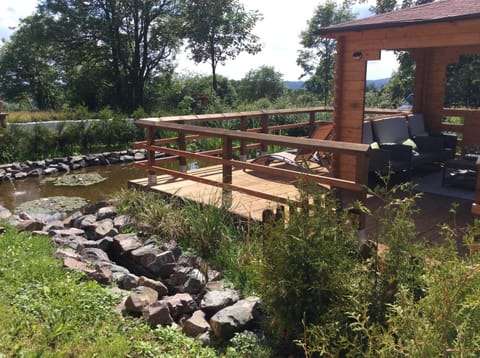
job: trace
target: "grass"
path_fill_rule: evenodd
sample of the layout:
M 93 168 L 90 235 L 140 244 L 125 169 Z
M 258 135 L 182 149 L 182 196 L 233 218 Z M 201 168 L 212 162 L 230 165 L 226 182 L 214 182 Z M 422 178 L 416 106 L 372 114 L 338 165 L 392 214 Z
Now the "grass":
M 0 303 L 0 357 L 12 356 L 81 357 L 152 357 L 156 356 L 169 357 L 218 357 L 217 353 L 212 349 L 201 347 L 199 342 L 185 337 L 174 329 L 163 329 L 152 330 L 139 320 L 120 316 L 112 310 L 121 299 L 96 283 L 85 280 L 83 275 L 63 269 L 60 262 L 54 258 L 54 248 L 50 238 L 17 233 L 14 229 L 8 228 L 0 237 L 0 289 L 2 293 Z
M 71 119 L 71 115 L 67 112 L 55 111 L 15 111 L 13 112 L 8 112 L 8 122 L 11 123 L 41 122 L 46 121 L 52 121 L 59 120 L 61 121 Z

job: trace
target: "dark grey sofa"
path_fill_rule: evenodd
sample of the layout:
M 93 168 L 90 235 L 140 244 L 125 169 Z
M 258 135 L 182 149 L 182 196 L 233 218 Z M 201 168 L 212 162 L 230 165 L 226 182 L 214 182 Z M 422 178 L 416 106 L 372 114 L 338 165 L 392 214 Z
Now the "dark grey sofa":
M 418 167 L 428 163 L 439 162 L 444 159 L 443 150 L 444 145 L 442 136 L 417 135 L 413 139 L 410 135 L 408 124 L 406 116 L 396 116 L 379 119 L 372 121 L 372 125 L 374 136 L 380 146 L 385 148 L 388 146 L 401 144 L 410 146 L 412 150 L 411 164 L 412 168 Z

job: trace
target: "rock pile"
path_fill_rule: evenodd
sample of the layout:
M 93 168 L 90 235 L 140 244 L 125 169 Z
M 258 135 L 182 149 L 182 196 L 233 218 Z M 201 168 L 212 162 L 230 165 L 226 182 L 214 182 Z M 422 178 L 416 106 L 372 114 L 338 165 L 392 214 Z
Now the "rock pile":
M 0 217 L 7 218 L 21 231 L 27 230 L 37 234 L 51 236 L 57 248 L 56 255 L 68 269 L 83 271 L 88 277 L 106 285 L 117 284 L 116 290 L 125 298 L 118 310 L 124 313 L 143 317 L 151 326 L 176 324 L 180 326 L 185 334 L 191 337 L 199 337 L 204 344 L 209 344 L 212 334 L 222 340 L 228 340 L 234 333 L 257 328 L 261 315 L 259 298 L 253 297 L 241 298 L 238 292 L 224 287 L 220 272 L 211 269 L 200 257 L 183 255 L 179 246 L 172 240 L 159 245 L 155 241 L 141 239 L 137 233 L 121 233 L 134 222 L 131 217 L 117 214 L 115 207 L 107 201 L 88 206 L 81 212 L 75 212 L 63 221 L 56 221 L 47 223 L 30 218 L 25 214 L 12 216 L 7 209 L 0 207 Z
M 0 166 L 0 181 L 23 179 L 27 177 L 36 177 L 44 175 L 51 175 L 92 166 L 116 164 L 144 160 L 146 159 L 146 151 L 142 149 L 130 149 L 122 151 L 107 152 L 96 154 L 56 158 L 34 161 L 27 161 L 20 163 L 14 163 L 6 165 Z M 155 153 L 159 157 L 165 155 L 161 153 Z

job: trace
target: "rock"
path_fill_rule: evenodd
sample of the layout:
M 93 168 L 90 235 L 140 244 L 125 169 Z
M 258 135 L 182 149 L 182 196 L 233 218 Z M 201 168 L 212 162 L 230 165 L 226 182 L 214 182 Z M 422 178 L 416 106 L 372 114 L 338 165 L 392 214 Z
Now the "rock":
M 82 255 L 82 260 L 86 262 L 90 262 L 95 263 L 103 261 L 109 262 L 110 260 L 106 252 L 100 249 L 96 248 L 86 248 L 82 250 L 80 254 Z
M 61 230 L 65 229 L 65 225 L 63 221 L 57 220 L 55 221 L 53 221 L 46 224 L 42 230 L 48 232 L 52 231 L 53 230 Z
M 70 172 L 70 166 L 68 164 L 61 162 L 57 164 L 57 169 L 60 171 Z
M 113 275 L 112 271 L 107 268 L 103 267 L 99 267 L 101 268 L 98 268 L 93 272 L 87 275 L 91 278 L 101 284 L 107 285 L 112 283 L 113 279 Z
M 219 290 L 223 290 L 224 288 L 224 281 L 210 281 L 205 285 L 205 289 L 208 293 L 208 291 Z
M 76 236 L 80 236 L 85 234 L 85 231 L 80 229 L 74 228 L 66 228 L 68 229 L 53 230 L 49 231 L 50 235 L 55 236 L 63 237 Z
M 160 302 L 165 302 L 168 306 L 170 313 L 174 319 L 178 318 L 181 314 L 190 314 L 196 310 L 197 306 L 192 296 L 186 293 L 181 293 L 173 296 L 168 296 L 163 298 Z
M 140 152 L 136 152 L 134 155 L 134 160 L 137 161 L 144 160 L 146 157 L 145 153 Z
M 134 293 L 130 294 L 127 298 L 125 302 L 125 307 L 128 312 L 132 312 L 141 313 L 144 307 L 149 305 L 157 301 L 158 297 L 158 293 L 154 289 L 147 287 L 141 286 L 135 287 Z
M 114 237 L 114 242 L 113 240 L 112 248 L 116 250 L 120 253 L 125 253 L 130 252 L 142 246 L 142 244 L 138 239 L 137 234 L 133 233 L 128 233 L 130 234 L 119 234 Z
M 44 226 L 44 222 L 37 220 L 24 220 L 17 224 L 16 227 L 19 232 L 28 231 L 32 232 L 30 231 L 42 230 Z
M 226 289 L 221 291 L 217 290 L 210 291 L 205 294 L 200 303 L 200 308 L 208 314 L 211 315 L 215 313 L 228 306 L 231 306 L 239 300 L 239 294 L 235 291 L 230 289 Z
M 207 280 L 205 276 L 200 270 L 196 269 L 191 269 L 185 274 L 187 275 L 187 279 L 185 283 L 184 284 L 184 292 L 186 292 L 192 294 L 197 294 L 201 292 L 207 282 Z
M 27 174 L 27 176 L 32 177 L 38 177 L 42 175 L 43 175 L 43 169 L 38 168 L 40 169 L 36 169 L 30 170 Z
M 114 206 L 107 206 L 107 207 L 103 207 L 98 210 L 96 215 L 98 220 L 100 221 L 106 219 L 112 219 L 116 216 L 117 212 Z
M 206 331 L 206 332 L 202 334 L 197 338 L 202 344 L 202 346 L 207 347 L 211 345 L 212 341 L 210 331 Z
M 122 230 L 134 224 L 134 220 L 131 216 L 127 215 L 119 215 L 114 218 L 114 227 L 118 229 L 118 230 Z
M 239 301 L 233 305 L 225 308 L 216 313 L 210 320 L 211 327 L 214 334 L 221 339 L 230 339 L 236 332 L 240 332 L 249 327 L 253 323 L 255 318 L 257 317 L 260 299 L 253 297 L 249 297 Z
M 56 245 L 62 247 L 68 247 L 77 251 L 83 248 L 84 244 L 87 240 L 82 236 L 70 235 L 72 236 L 54 236 L 53 239 Z M 49 234 L 51 235 L 50 231 Z
M 98 240 L 106 236 L 110 236 L 113 237 L 118 234 L 118 232 L 114 227 L 113 220 L 108 218 L 104 219 L 95 223 L 95 236 Z
M 12 215 L 12 214 L 9 210 L 4 207 L 0 205 L 0 220 L 2 220 L 10 218 Z
M 173 254 L 175 258 L 175 260 L 178 260 L 182 253 L 180 248 L 178 244 L 175 240 L 170 240 L 170 241 L 163 243 L 161 246 L 162 251 L 171 251 Z
M 190 318 L 186 320 L 183 326 L 182 330 L 184 334 L 190 337 L 194 338 L 209 330 L 211 325 L 206 321 L 204 312 L 200 310 L 196 310 Z
M 168 293 L 168 289 L 162 282 L 151 279 L 148 278 L 144 276 L 140 276 L 138 280 L 138 285 L 142 286 L 149 287 L 157 291 L 160 298 L 161 297 L 166 296 Z
M 173 273 L 174 268 L 176 264 L 175 261 L 175 257 L 171 251 L 166 251 L 156 255 L 153 261 L 148 265 L 148 269 L 152 272 L 158 275 L 163 278 L 167 277 Z
M 80 211 L 76 211 L 69 216 L 63 220 L 64 225 L 69 226 L 76 226 L 77 220 L 83 216 L 83 215 Z
M 120 157 L 120 161 L 124 163 L 128 162 L 132 162 L 134 161 L 134 157 L 130 155 L 123 155 Z
M 112 237 L 107 236 L 99 240 L 88 240 L 82 243 L 83 248 L 95 248 L 100 249 L 106 252 L 110 247 L 113 241 Z
M 143 316 L 146 321 L 150 326 L 154 327 L 158 325 L 166 326 L 171 324 L 174 322 L 169 310 L 168 305 L 164 302 L 158 301 L 147 306 L 143 310 Z
M 81 259 L 81 255 L 78 254 L 75 250 L 68 248 L 60 248 L 56 250 L 55 257 L 59 259 L 70 258 L 80 261 Z
M 88 231 L 92 231 L 93 232 L 96 228 L 96 216 L 92 214 L 88 214 L 78 218 L 75 222 L 75 227 Z
M 53 167 L 48 167 L 43 170 L 43 174 L 46 175 L 54 175 L 59 173 L 57 172 L 59 172 L 57 168 Z
M 149 244 L 142 246 L 132 251 L 131 250 L 131 255 L 135 262 L 139 263 L 140 264 L 144 267 L 146 268 L 152 264 L 155 260 L 156 256 L 161 253 L 160 249 L 154 244 Z
M 95 270 L 91 268 L 90 269 L 86 263 L 85 263 L 70 257 L 65 257 L 63 260 L 63 265 L 65 268 L 77 271 L 81 271 L 88 274 L 95 272 Z
M 130 274 L 125 274 L 119 277 L 118 281 L 117 281 L 119 289 L 120 288 L 126 290 L 131 290 L 138 286 L 139 286 L 138 283 L 139 279 L 136 275 L 129 273 Z
M 23 179 L 27 177 L 27 173 L 23 172 L 17 172 L 19 173 L 15 173 L 13 177 L 14 177 L 14 179 L 18 180 Z
M 102 208 L 107 207 L 111 205 L 110 202 L 106 201 L 101 201 L 87 206 L 83 210 L 85 214 L 96 215 L 98 211 Z

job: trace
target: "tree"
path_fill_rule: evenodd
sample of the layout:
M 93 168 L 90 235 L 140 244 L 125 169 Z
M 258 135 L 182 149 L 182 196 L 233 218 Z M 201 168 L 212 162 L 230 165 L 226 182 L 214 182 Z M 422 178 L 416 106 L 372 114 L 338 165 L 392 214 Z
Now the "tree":
M 250 70 L 242 80 L 238 83 L 238 95 L 244 100 L 253 102 L 261 98 L 267 98 L 270 100 L 274 100 L 281 96 L 285 93 L 286 88 L 283 81 L 283 75 L 280 73 L 275 71 L 274 67 L 267 66 L 263 66 L 255 70 Z
M 187 42 L 187 48 L 191 53 L 191 59 L 196 63 L 210 63 L 212 71 L 212 87 L 215 94 L 218 89 L 216 70 L 218 64 L 224 64 L 227 60 L 236 58 L 242 51 L 251 54 L 257 54 L 261 49 L 258 37 L 252 33 L 254 27 L 257 21 L 261 19 L 259 11 L 246 11 L 243 5 L 237 0 L 185 0 L 185 10 L 184 25 Z
M 49 19 L 48 28 L 50 37 L 57 47 L 59 56 L 66 67 L 82 74 L 94 73 L 92 77 L 102 72 L 105 78 L 97 78 L 97 84 L 113 90 L 109 95 L 113 106 L 130 112 L 144 104 L 145 88 L 155 76 L 172 69 L 172 61 L 180 43 L 179 23 L 180 11 L 177 0 L 44 0 L 39 7 L 41 14 Z
M 45 37 L 44 19 L 36 15 L 25 19 L 9 41 L 0 50 L 0 88 L 6 100 L 20 102 L 29 102 L 39 109 L 56 108 L 61 102 L 61 71 L 57 64 L 50 58 L 53 50 Z
M 304 48 L 298 51 L 297 63 L 304 71 L 301 77 L 310 76 L 310 78 L 304 83 L 307 90 L 321 97 L 326 105 L 332 97 L 333 90 L 335 53 L 336 40 L 320 37 L 314 33 L 319 27 L 325 27 L 345 21 L 351 20 L 355 17 L 347 5 L 338 5 L 332 0 L 328 0 L 326 3 L 317 7 L 313 16 L 308 22 L 307 29 L 301 33 L 301 43 Z

